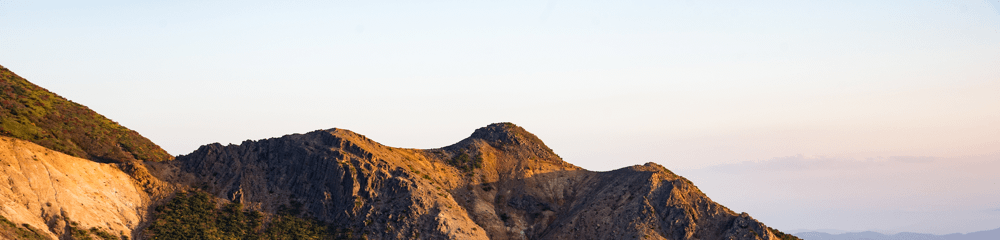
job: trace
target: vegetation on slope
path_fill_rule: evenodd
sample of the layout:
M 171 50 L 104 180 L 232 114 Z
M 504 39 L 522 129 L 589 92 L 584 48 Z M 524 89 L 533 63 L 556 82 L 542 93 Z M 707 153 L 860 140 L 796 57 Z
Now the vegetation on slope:
M 124 162 L 128 160 L 161 161 L 173 159 L 170 155 L 158 146 L 136 132 L 126 128 L 80 104 L 75 103 L 31 83 L 0 65 L 0 135 L 22 139 L 36 143 L 44 147 L 74 156 L 102 162 Z
M 109 233 L 101 229 L 94 227 L 90 228 L 89 231 L 84 229 L 80 228 L 78 222 L 70 222 L 68 229 L 69 236 L 65 239 L 76 240 L 128 240 L 129 238 L 123 235 L 121 236 Z
M 26 224 L 18 225 L 8 220 L 2 216 L 0 216 L 0 239 L 7 239 L 30 240 L 46 240 L 51 239 L 43 235 L 37 230 Z
M 317 221 L 301 218 L 293 215 L 294 209 L 282 211 L 277 215 L 265 226 L 264 215 L 258 211 L 244 209 L 241 203 L 226 204 L 219 208 L 208 193 L 197 191 L 188 193 L 179 193 L 169 202 L 156 208 L 155 221 L 144 231 L 148 238 L 156 240 L 163 239 L 213 239 L 253 240 L 260 239 L 291 240 L 344 239 L 351 239 L 351 232 L 342 229 L 329 234 L 327 226 Z
M 449 160 L 448 163 L 453 166 L 466 173 L 471 173 L 472 170 L 483 168 L 483 160 L 482 156 L 478 154 L 474 157 L 470 157 L 470 155 L 464 150 L 459 154 Z

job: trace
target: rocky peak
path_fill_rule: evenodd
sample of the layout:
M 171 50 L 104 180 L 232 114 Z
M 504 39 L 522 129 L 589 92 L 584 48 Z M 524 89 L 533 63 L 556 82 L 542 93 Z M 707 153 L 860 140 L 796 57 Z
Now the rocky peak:
M 509 122 L 503 122 L 499 123 L 494 123 L 487 126 L 476 129 L 468 139 L 476 139 L 484 141 L 494 146 L 515 146 L 519 145 L 526 146 L 540 146 L 549 149 L 538 137 L 521 127 Z
M 529 133 L 522 128 L 512 123 L 506 122 L 494 123 L 484 127 L 476 129 L 473 133 L 470 138 L 483 140 L 490 143 L 503 144 L 520 144 L 529 141 L 536 141 L 541 142 L 534 135 Z
M 494 156 L 483 158 L 488 162 L 492 161 L 505 167 L 496 168 L 503 172 L 510 172 L 505 168 L 519 166 L 523 168 L 535 169 L 544 168 L 552 170 L 557 169 L 577 169 L 579 168 L 562 160 L 551 148 L 547 147 L 541 139 L 521 127 L 509 122 L 500 122 L 476 129 L 471 136 L 457 143 L 442 149 L 459 154 L 466 151 L 473 155 L 483 155 Z
M 648 162 L 642 165 L 635 165 L 630 167 L 624 168 L 632 171 L 641 172 L 650 172 L 656 174 L 662 175 L 668 178 L 676 178 L 680 177 L 665 167 L 656 163 L 652 162 Z

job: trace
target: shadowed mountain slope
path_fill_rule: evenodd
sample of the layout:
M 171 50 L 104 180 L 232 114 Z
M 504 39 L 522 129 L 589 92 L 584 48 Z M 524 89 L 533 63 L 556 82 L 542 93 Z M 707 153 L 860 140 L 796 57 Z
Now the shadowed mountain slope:
M 511 123 L 497 123 L 478 129 L 470 137 L 450 146 L 425 150 L 387 147 L 358 134 L 342 129 L 323 130 L 226 146 L 218 144 L 205 145 L 194 152 L 166 163 L 151 165 L 152 171 L 169 181 L 200 187 L 217 196 L 269 213 L 294 209 L 298 215 L 328 223 L 334 229 L 346 229 L 371 239 L 425 238 L 436 239 L 779 239 L 775 234 L 790 237 L 768 228 L 745 213 L 738 214 L 712 201 L 689 181 L 656 164 L 650 163 L 607 172 L 591 172 L 566 163 L 534 135 Z
M 171 160 L 172 156 L 158 146 L 136 132 L 126 128 L 80 104 L 75 103 L 31 83 L 0 65 L 0 135 L 31 141 L 44 147 L 78 157 L 101 162 L 126 162 L 131 160 L 154 161 Z

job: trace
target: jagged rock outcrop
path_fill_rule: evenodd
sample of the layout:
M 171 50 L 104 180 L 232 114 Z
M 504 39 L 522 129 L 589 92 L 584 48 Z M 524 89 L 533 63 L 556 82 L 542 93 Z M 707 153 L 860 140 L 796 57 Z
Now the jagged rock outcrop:
M 174 190 L 150 176 L 144 184 L 118 168 L 118 164 L 99 163 L 71 156 L 45 148 L 27 141 L 0 136 L 0 201 L 0 214 L 13 223 L 29 225 L 54 239 L 67 238 L 73 228 L 83 231 L 85 236 L 91 234 L 89 229 L 94 228 L 110 234 L 131 237 L 132 231 L 141 226 L 148 217 L 148 208 L 157 199 Z M 155 186 L 150 189 L 144 186 Z
M 347 130 L 334 129 L 258 141 L 247 141 L 238 146 L 206 145 L 190 154 L 178 157 L 173 166 L 154 166 L 154 172 L 171 172 L 158 169 L 175 167 L 181 170 L 172 176 L 163 176 L 170 181 L 185 183 L 203 188 L 219 197 L 243 203 L 249 207 L 273 213 L 282 208 L 301 208 L 304 216 L 315 218 L 375 239 L 399 239 L 419 236 L 423 238 L 486 239 L 487 235 L 448 194 L 448 187 L 460 183 L 436 180 L 426 175 L 447 168 L 445 164 L 427 159 L 420 150 L 388 148 Z
M 150 167 L 165 180 L 201 187 L 220 198 L 241 202 L 253 208 L 272 213 L 284 208 L 297 208 L 302 216 L 311 217 L 362 234 L 370 239 L 426 238 L 433 239 L 777 239 L 766 226 L 744 213 L 738 214 L 712 201 L 689 181 L 654 163 L 606 172 L 591 172 L 566 163 L 534 135 L 511 123 L 499 123 L 478 129 L 468 138 L 445 148 L 424 150 L 387 147 L 358 134 L 342 129 L 323 130 L 227 146 L 212 143 L 170 162 Z

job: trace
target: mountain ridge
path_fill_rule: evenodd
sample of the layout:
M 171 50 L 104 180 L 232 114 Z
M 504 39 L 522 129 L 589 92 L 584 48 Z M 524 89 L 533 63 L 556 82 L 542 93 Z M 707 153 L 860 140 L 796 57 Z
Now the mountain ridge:
M 0 194 L 0 237 L 39 239 L 133 238 L 138 239 L 230 237 L 248 239 L 290 236 L 330 239 L 702 239 L 794 239 L 742 213 L 736 213 L 710 199 L 690 181 L 657 164 L 649 163 L 603 172 L 590 171 L 564 161 L 538 137 L 513 123 L 495 123 L 477 129 L 468 137 L 445 147 L 430 149 L 397 148 L 386 146 L 350 130 L 334 128 L 226 145 L 213 142 L 175 159 L 146 138 L 80 105 L 40 88 L 0 66 L 0 118 L 0 141 L 12 144 L 0 144 L 0 170 L 9 178 Z M 246 214 L 256 220 L 240 220 Z
M 883 240 L 908 240 L 913 239 L 936 240 L 989 240 L 1000 239 L 1000 228 L 988 230 L 966 233 L 967 234 L 956 233 L 941 235 L 906 232 L 902 232 L 893 234 L 885 234 L 871 231 L 859 232 L 849 232 L 834 234 L 819 232 L 803 232 L 795 233 L 794 235 L 810 240 L 847 240 L 860 239 Z
M 418 235 L 433 238 L 494 239 L 638 238 L 685 239 L 779 239 L 771 230 L 745 213 L 738 214 L 710 200 L 688 180 L 655 163 L 633 166 L 606 172 L 592 172 L 565 162 L 533 134 L 511 123 L 496 123 L 475 130 L 471 136 L 449 146 L 433 149 L 412 149 L 388 147 L 351 131 L 337 128 L 253 141 L 245 141 L 239 145 L 208 144 L 189 154 L 179 156 L 173 161 L 151 165 L 150 169 L 169 181 L 196 185 L 214 195 L 270 214 L 296 204 L 302 208 L 302 215 L 379 239 L 404 238 Z M 395 231 L 396 235 L 386 234 L 387 228 Z

